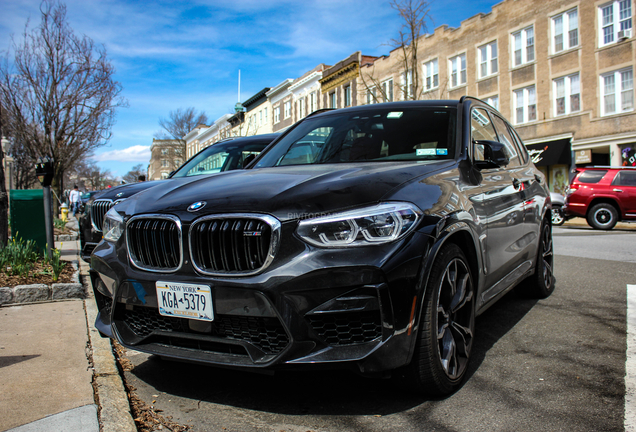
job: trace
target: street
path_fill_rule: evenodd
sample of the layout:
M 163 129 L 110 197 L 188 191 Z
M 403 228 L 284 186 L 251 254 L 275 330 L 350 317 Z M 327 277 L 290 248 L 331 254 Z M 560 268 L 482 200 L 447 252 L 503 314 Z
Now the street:
M 365 378 L 350 373 L 328 371 L 279 373 L 272 375 L 245 373 L 169 361 L 133 351 L 126 352 L 135 367 L 126 377 L 141 399 L 181 425 L 191 425 L 193 431 L 376 431 L 617 431 L 636 424 L 628 407 L 628 418 L 625 422 L 626 309 L 627 286 L 636 284 L 636 230 L 617 229 L 609 232 L 595 231 L 588 227 L 563 226 L 554 228 L 556 292 L 546 300 L 529 300 L 514 290 L 477 319 L 477 332 L 472 362 L 466 383 L 459 391 L 446 399 L 430 400 L 404 392 L 388 380 Z

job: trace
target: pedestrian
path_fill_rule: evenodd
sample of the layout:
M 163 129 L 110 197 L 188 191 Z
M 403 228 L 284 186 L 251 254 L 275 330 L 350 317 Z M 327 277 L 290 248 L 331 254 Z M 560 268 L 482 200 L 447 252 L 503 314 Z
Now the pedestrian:
M 70 210 L 75 218 L 76 214 L 79 210 L 80 205 L 81 201 L 81 196 L 77 184 L 76 186 L 75 184 L 73 189 L 69 194 L 69 198 Z

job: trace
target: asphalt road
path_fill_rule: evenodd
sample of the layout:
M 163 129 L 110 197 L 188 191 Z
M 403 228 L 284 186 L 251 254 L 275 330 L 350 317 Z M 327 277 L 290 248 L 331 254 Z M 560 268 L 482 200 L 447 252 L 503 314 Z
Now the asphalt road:
M 346 372 L 285 372 L 273 376 L 244 373 L 168 361 L 132 351 L 127 354 L 136 367 L 125 375 L 142 399 L 179 423 L 192 425 L 192 431 L 270 431 L 274 432 L 345 431 L 624 431 L 626 351 L 626 286 L 636 282 L 636 230 L 595 231 L 588 228 L 560 227 L 554 229 L 556 290 L 550 298 L 538 301 L 527 299 L 515 290 L 477 319 L 477 333 L 468 380 L 459 391 L 446 399 L 431 400 L 403 392 L 388 380 L 363 378 Z

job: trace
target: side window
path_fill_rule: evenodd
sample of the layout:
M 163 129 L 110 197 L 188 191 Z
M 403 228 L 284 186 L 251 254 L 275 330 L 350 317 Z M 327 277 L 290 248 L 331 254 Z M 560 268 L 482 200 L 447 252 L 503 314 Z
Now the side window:
M 513 127 L 509 125 L 509 128 L 517 146 L 517 150 L 519 151 L 519 155 L 522 163 L 526 164 L 529 160 L 529 155 L 527 149 L 525 145 L 514 128 Z
M 636 187 L 636 171 L 628 171 L 620 171 L 613 181 L 611 185 L 627 186 L 631 186 Z
M 510 161 L 508 167 L 520 166 L 521 164 L 517 149 L 514 141 L 506 124 L 504 120 L 497 116 L 493 114 L 493 121 L 495 125 L 497 132 L 499 138 L 498 141 L 505 145 Z
M 473 143 L 476 141 L 482 140 L 497 141 L 497 136 L 493 124 L 487 111 L 480 108 L 474 108 L 471 113 L 471 138 Z M 474 147 L 473 156 L 475 160 L 484 161 L 483 148 L 484 147 L 475 145 Z
M 581 183 L 585 183 L 590 184 L 598 183 L 605 175 L 609 171 L 605 170 L 586 170 L 581 173 L 576 180 Z

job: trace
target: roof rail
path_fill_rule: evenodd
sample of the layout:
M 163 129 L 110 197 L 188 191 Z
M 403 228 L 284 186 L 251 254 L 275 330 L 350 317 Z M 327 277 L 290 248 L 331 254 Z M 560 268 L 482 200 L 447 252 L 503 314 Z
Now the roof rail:
M 593 166 L 577 167 L 577 169 L 587 169 L 591 168 L 608 169 L 636 169 L 636 166 L 595 166 L 597 165 Z

